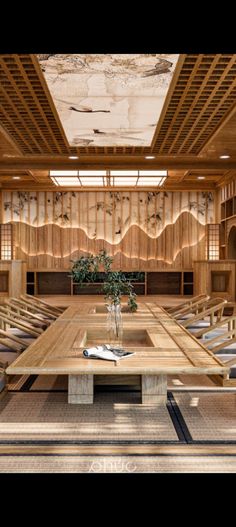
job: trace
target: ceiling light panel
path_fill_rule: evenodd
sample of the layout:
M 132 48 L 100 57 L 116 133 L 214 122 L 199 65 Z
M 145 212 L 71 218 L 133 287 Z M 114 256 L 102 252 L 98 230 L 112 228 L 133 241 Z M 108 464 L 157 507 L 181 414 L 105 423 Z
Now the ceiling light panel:
M 80 180 L 76 177 L 73 178 L 69 177 L 63 178 L 65 177 L 52 177 L 53 182 L 60 186 L 81 186 Z
M 118 177 L 114 177 L 114 186 L 122 186 L 120 187 L 127 186 L 135 186 L 137 182 L 137 177 L 132 178 L 128 178 L 122 177 L 124 178 Z
M 166 176 L 167 174 L 167 170 L 140 170 L 139 173 L 140 176 Z
M 106 176 L 107 171 L 105 170 L 79 170 L 79 176 Z
M 138 170 L 110 170 L 110 175 L 113 176 L 138 176 Z
M 104 186 L 104 182 L 102 177 L 90 177 L 92 178 L 84 177 L 80 177 L 81 182 L 83 186 Z
M 50 176 L 76 176 L 78 175 L 78 171 L 74 170 L 50 170 L 49 172 Z

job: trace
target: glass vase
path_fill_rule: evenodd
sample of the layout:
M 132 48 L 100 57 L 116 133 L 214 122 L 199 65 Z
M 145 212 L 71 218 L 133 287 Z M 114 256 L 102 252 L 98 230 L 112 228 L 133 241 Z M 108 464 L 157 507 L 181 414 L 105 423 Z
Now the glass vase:
M 108 313 L 107 314 L 107 328 L 108 342 L 110 345 L 119 346 L 117 347 L 122 346 L 123 326 L 122 321 L 121 308 L 121 304 L 119 303 L 116 304 L 112 303 L 111 304 L 107 304 Z

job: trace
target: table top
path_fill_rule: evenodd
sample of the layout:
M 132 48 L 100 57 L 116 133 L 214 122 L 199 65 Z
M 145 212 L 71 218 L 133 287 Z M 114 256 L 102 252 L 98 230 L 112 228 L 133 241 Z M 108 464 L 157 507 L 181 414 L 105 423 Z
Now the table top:
M 67 308 L 60 317 L 47 328 L 6 370 L 7 374 L 110 374 L 114 375 L 129 374 L 197 374 L 218 374 L 229 373 L 230 368 L 226 366 L 163 309 L 154 302 L 139 303 L 137 313 L 122 313 L 124 338 L 123 347 L 136 353 L 130 357 L 117 362 L 95 359 L 89 359 L 83 356 L 83 347 L 107 342 L 105 306 L 88 303 L 78 303 Z M 104 313 L 100 312 L 104 309 Z

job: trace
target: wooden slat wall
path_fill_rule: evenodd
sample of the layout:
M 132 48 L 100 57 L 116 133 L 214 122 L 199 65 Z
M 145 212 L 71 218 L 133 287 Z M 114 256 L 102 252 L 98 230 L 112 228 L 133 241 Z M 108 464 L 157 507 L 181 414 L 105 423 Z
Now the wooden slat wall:
M 130 191 L 114 192 L 32 192 L 2 191 L 2 223 L 15 223 L 16 258 L 26 260 L 28 269 L 68 269 L 71 265 L 70 260 L 88 252 L 96 253 L 105 248 L 114 258 L 114 268 L 147 270 L 192 268 L 193 260 L 205 259 L 205 225 L 214 221 L 214 192 L 143 192 Z

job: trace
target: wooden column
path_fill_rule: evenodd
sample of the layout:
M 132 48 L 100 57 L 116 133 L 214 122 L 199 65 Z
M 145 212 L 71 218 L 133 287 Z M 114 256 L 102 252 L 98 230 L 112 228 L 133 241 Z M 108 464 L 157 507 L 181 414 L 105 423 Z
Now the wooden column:
M 73 404 L 93 404 L 93 374 L 87 374 L 89 375 L 83 374 L 85 375 L 69 375 L 68 388 L 68 403 Z
M 167 401 L 167 375 L 142 375 L 142 403 L 145 404 L 161 405 L 165 405 Z
M 8 296 L 12 297 L 19 298 L 21 294 L 26 294 L 26 262 L 21 260 L 0 260 L 0 271 L 4 271 L 8 272 L 8 285 L 7 290 L 0 296 Z

